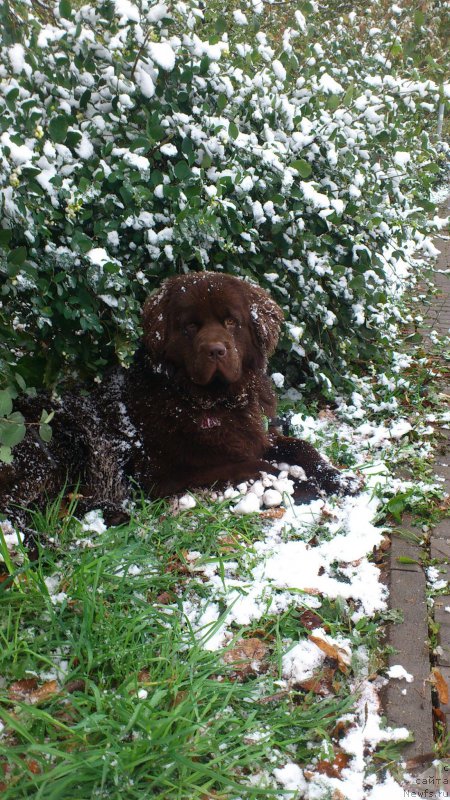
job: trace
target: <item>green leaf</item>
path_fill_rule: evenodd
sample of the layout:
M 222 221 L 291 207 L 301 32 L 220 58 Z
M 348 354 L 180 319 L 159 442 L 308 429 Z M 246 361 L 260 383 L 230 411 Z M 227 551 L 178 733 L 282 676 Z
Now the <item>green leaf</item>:
M 61 17 L 66 19 L 70 19 L 72 14 L 72 10 L 70 0 L 60 0 L 59 6 L 59 10 Z
M 176 176 L 179 180 L 184 180 L 191 176 L 192 173 L 186 161 L 180 160 L 175 164 L 174 168 L 174 172 Z
M 12 399 L 8 390 L 0 390 L 0 416 L 8 416 L 12 411 Z
M 59 115 L 50 119 L 49 128 L 49 133 L 52 140 L 57 143 L 63 143 L 66 139 L 69 123 L 69 118 L 66 116 Z
M 52 430 L 49 424 L 44 423 L 39 425 L 39 435 L 42 440 L 46 443 L 50 442 L 52 438 Z
M 54 410 L 49 413 L 44 408 L 41 413 L 40 423 L 46 424 L 50 423 L 53 418 L 55 414 Z
M 12 235 L 12 231 L 9 229 L 0 229 L 0 247 L 3 248 L 7 248 L 9 245 L 10 240 Z
M 351 103 L 353 98 L 354 90 L 354 86 L 352 83 L 347 89 L 343 98 L 342 103 L 344 106 L 348 107 Z
M 332 94 L 334 95 L 330 95 L 328 99 L 326 104 L 328 109 L 332 111 L 336 110 L 341 103 L 341 96 L 337 94 Z
M 292 162 L 290 166 L 298 172 L 302 178 L 308 178 L 312 172 L 312 168 L 309 162 L 303 159 L 299 159 Z
M 422 169 L 425 171 L 429 173 L 437 174 L 441 172 L 443 168 L 436 163 L 430 162 L 430 163 L 423 166 Z
M 159 142 L 166 135 L 166 131 L 160 124 L 156 123 L 148 123 L 147 130 L 148 134 L 154 142 Z
M 225 108 L 228 103 L 228 98 L 226 94 L 222 93 L 218 95 L 217 100 L 217 107 L 220 112 Z
M 13 447 L 21 442 L 25 436 L 26 428 L 23 423 L 6 421 L 7 420 L 0 420 L 0 443 L 9 447 Z
M 93 246 L 93 241 L 86 235 L 78 229 L 74 233 L 72 237 L 72 244 L 83 254 L 88 252 Z
M 13 460 L 12 452 L 10 447 L 3 445 L 1 446 L 0 447 L 0 462 L 6 463 L 7 464 L 11 464 Z
M 407 556 L 400 556 L 396 558 L 396 562 L 403 564 L 418 564 L 421 563 L 417 560 Z
M 221 16 L 219 17 L 218 17 L 215 23 L 215 31 L 219 34 L 220 34 L 224 33 L 227 29 L 227 21 L 225 17 Z
M 392 514 L 397 521 L 400 521 L 403 513 L 406 507 L 405 498 L 402 496 L 396 496 L 389 500 L 386 506 L 387 510 Z
M 16 106 L 16 101 L 19 95 L 19 90 L 17 87 L 9 91 L 5 98 L 7 106 L 8 107 L 10 111 L 14 111 Z
M 232 121 L 230 121 L 228 131 L 229 135 L 231 139 L 236 140 L 239 134 L 239 130 L 236 124 Z
M 7 256 L 8 263 L 13 264 L 19 266 L 23 264 L 27 257 L 27 249 L 25 246 L 21 246 L 12 250 L 8 254 L 8 258 Z
M 424 12 L 419 9 L 415 12 L 414 16 L 414 20 L 415 24 L 418 28 L 420 28 L 424 25 L 425 21 L 425 16 Z

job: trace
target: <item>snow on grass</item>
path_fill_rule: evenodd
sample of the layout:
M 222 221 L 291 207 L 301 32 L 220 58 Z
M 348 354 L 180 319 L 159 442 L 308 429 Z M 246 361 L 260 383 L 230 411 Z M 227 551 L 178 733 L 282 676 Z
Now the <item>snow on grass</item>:
M 231 653 L 236 641 L 251 642 L 257 631 L 293 615 L 311 614 L 314 623 L 306 630 L 297 624 L 286 632 L 282 626 L 276 643 L 270 636 L 256 641 L 275 653 L 280 667 L 270 691 L 266 666 L 255 656 L 251 663 L 252 681 L 247 690 L 256 701 L 275 690 L 282 696 L 298 692 L 301 685 L 323 680 L 329 670 L 343 682 L 350 702 L 338 718 L 343 734 L 339 740 L 339 768 L 326 772 L 317 767 L 319 758 L 331 766 L 335 755 L 331 741 L 324 739 L 320 756 L 315 735 L 309 756 L 296 759 L 295 753 L 268 743 L 266 757 L 256 762 L 243 780 L 243 797 L 247 786 L 264 786 L 299 793 L 304 800 L 325 800 L 332 795 L 352 800 L 375 800 L 399 796 L 400 786 L 390 777 L 373 770 L 373 756 L 378 745 L 403 741 L 409 734 L 404 728 L 390 728 L 383 723 L 377 694 L 386 680 L 411 679 L 400 665 L 375 681 L 364 631 L 387 606 L 387 592 L 371 553 L 383 543 L 384 529 L 375 524 L 384 497 L 396 486 L 386 463 L 406 446 L 415 422 L 400 418 L 389 424 L 346 419 L 347 407 L 342 407 L 341 419 L 329 413 L 321 416 L 293 415 L 294 427 L 323 450 L 334 436 L 344 444 L 365 480 L 364 490 L 355 497 L 324 497 L 296 506 L 289 491 L 278 492 L 277 507 L 265 511 L 264 497 L 276 485 L 287 490 L 295 472 L 301 478 L 301 469 L 278 463 L 272 476 L 262 475 L 260 481 L 245 481 L 221 494 L 213 493 L 215 509 L 211 517 L 215 526 L 223 525 L 226 543 L 234 530 L 233 546 L 211 549 L 211 537 L 190 540 L 189 529 L 194 537 L 202 514 L 208 513 L 208 493 L 196 496 L 188 493 L 172 504 L 172 532 L 164 547 L 183 554 L 183 572 L 173 602 L 159 594 L 155 606 L 165 613 L 168 629 L 175 625 L 181 632 L 185 660 L 199 649 L 220 662 L 225 652 Z M 97 598 L 114 597 L 114 580 L 130 587 L 135 603 L 145 602 L 152 582 L 173 572 L 159 568 L 150 536 L 159 536 L 165 525 L 164 516 L 142 526 L 141 544 L 125 558 L 122 549 L 102 570 L 102 581 L 109 582 L 97 589 Z M 95 552 L 109 553 L 106 537 L 111 537 L 99 511 L 92 511 L 77 522 L 77 535 L 68 549 L 73 556 L 95 559 Z M 69 609 L 77 590 L 64 578 L 62 563 L 57 561 L 53 573 L 44 578 L 53 612 Z M 69 666 L 63 646 L 48 659 L 47 677 L 61 680 Z M 137 686 L 134 696 L 141 705 L 153 702 L 154 686 Z M 242 540 L 247 511 L 263 523 Z M 345 625 L 335 615 L 332 626 L 326 617 L 330 603 L 341 609 Z M 333 699 L 333 683 L 324 683 L 325 698 Z M 144 556 L 142 546 L 147 538 L 152 555 Z M 2 523 L 5 538 L 13 536 L 13 529 Z M 263 739 L 271 740 L 269 716 Z M 317 697 L 318 709 L 323 698 Z

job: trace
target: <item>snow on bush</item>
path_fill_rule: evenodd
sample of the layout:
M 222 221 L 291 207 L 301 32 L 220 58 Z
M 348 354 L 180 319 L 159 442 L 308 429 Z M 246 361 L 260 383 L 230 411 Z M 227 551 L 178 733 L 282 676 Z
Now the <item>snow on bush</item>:
M 295 383 L 308 377 L 328 390 L 348 384 L 356 364 L 381 357 L 399 319 L 395 295 L 417 245 L 427 248 L 426 193 L 440 171 L 427 129 L 441 94 L 433 81 L 395 77 L 389 58 L 392 37 L 372 36 L 369 49 L 360 47 L 350 18 L 322 28 L 319 15 L 297 13 L 275 49 L 261 30 L 263 4 L 244 3 L 230 15 L 230 25 L 206 23 L 200 0 L 168 4 L 152 0 L 100 2 L 73 8 L 68 0 L 42 7 L 17 0 L 0 9 L 3 34 L 0 56 L 0 269 L 2 276 L 0 359 L 5 386 L 10 393 L 28 386 L 54 385 L 63 379 L 94 377 L 114 358 L 127 362 L 139 335 L 139 310 L 144 297 L 169 274 L 191 270 L 220 270 L 251 279 L 268 289 L 286 312 L 287 323 L 277 366 Z M 0 427 L 3 457 L 22 435 L 18 421 Z M 11 412 L 4 393 L 0 412 Z

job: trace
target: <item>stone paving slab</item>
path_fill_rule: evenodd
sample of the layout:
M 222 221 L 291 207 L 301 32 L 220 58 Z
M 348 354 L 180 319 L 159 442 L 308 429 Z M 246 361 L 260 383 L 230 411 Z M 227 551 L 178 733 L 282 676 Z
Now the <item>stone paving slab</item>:
M 384 707 L 390 725 L 409 728 L 415 739 L 404 747 L 404 758 L 413 758 L 431 753 L 434 744 L 431 695 L 429 651 L 428 646 L 428 630 L 426 596 L 426 580 L 420 561 L 422 551 L 419 546 L 398 536 L 394 536 L 390 553 L 390 608 L 402 610 L 404 622 L 388 626 L 388 642 L 396 651 L 389 655 L 388 667 L 400 664 L 413 678 L 412 684 L 402 680 L 390 680 L 384 698 Z M 401 564 L 396 560 L 400 557 L 413 558 L 416 563 Z M 413 528 L 404 528 L 404 532 L 414 532 Z
M 426 599 L 426 577 L 420 564 L 422 549 L 417 545 L 394 536 L 389 557 L 390 577 L 390 605 L 392 609 L 401 609 L 404 617 L 403 623 L 388 625 L 388 643 L 396 650 L 389 658 L 389 666 L 400 663 L 415 679 L 407 685 L 404 681 L 390 680 L 384 696 L 385 710 L 390 725 L 405 725 L 413 734 L 415 740 L 404 748 L 404 758 L 415 758 L 432 752 L 434 743 L 433 720 L 430 674 L 432 665 L 437 666 L 450 688 L 450 613 L 444 610 L 450 607 L 450 594 L 436 598 L 434 608 L 434 622 L 438 627 L 438 648 L 435 654 L 429 653 L 428 611 Z M 435 244 L 441 252 L 437 262 L 435 284 L 440 293 L 434 299 L 426 314 L 427 328 L 435 330 L 442 336 L 448 335 L 450 328 L 450 275 L 444 272 L 450 269 L 450 242 L 448 238 L 436 240 Z M 430 537 L 430 556 L 438 561 L 441 577 L 450 582 L 450 518 L 445 518 L 434 527 Z M 435 474 L 443 478 L 442 487 L 450 494 L 450 430 L 442 428 L 442 440 L 437 449 L 435 461 Z M 447 729 L 450 730 L 450 703 L 441 708 L 447 719 Z M 405 565 L 397 560 L 403 556 L 420 563 Z M 441 388 L 444 400 L 446 394 L 450 395 L 450 384 Z M 406 530 L 417 534 L 404 518 Z

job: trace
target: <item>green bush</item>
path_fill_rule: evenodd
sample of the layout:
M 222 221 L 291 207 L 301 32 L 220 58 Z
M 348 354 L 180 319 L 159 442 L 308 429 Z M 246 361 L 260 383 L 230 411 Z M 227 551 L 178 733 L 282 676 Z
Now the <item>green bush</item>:
M 348 387 L 357 364 L 382 358 L 398 318 L 398 290 L 418 244 L 427 249 L 428 190 L 440 169 L 429 132 L 442 91 L 432 80 L 396 76 L 391 62 L 392 34 L 370 33 L 370 47 L 363 47 L 352 14 L 330 26 L 306 4 L 275 44 L 259 29 L 265 18 L 262 2 L 227 6 L 225 16 L 205 17 L 198 0 L 173 5 L 152 0 L 101 2 L 73 9 L 69 0 L 57 4 L 6 2 L 0 10 L 3 38 L 0 53 L 0 272 L 2 279 L 0 309 L 0 358 L 4 387 L 2 413 L 10 412 L 8 397 L 30 385 L 53 387 L 63 381 L 96 378 L 113 359 L 128 363 L 139 335 L 139 310 L 144 297 L 171 273 L 203 269 L 222 270 L 254 280 L 269 290 L 286 311 L 287 324 L 277 364 L 294 384 L 309 378 L 330 392 Z M 0 425 L 0 443 L 11 445 L 11 420 Z

